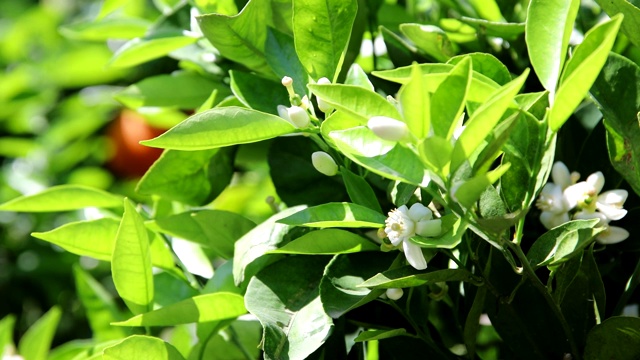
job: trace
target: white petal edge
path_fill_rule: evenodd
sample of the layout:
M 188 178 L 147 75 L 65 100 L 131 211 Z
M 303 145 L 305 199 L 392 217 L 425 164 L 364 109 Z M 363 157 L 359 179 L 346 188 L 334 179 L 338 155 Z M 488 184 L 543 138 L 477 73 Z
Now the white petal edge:
M 628 238 L 630 234 L 627 230 L 620 227 L 613 226 L 609 226 L 607 230 L 597 235 L 596 240 L 598 243 L 606 245 L 615 244 L 620 242 Z
M 422 249 L 418 245 L 411 242 L 408 239 L 403 242 L 403 248 L 405 256 L 407 260 L 411 266 L 418 270 L 423 270 L 427 268 L 427 263 L 422 252 Z

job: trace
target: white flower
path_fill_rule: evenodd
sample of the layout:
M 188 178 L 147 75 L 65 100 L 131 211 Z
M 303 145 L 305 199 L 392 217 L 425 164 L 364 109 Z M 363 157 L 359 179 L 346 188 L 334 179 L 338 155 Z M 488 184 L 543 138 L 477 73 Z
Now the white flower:
M 583 210 L 578 212 L 574 215 L 574 219 L 600 219 L 596 226 L 600 227 L 604 227 L 604 230 L 596 236 L 596 242 L 607 245 L 608 244 L 613 244 L 618 243 L 628 238 L 630 234 L 626 229 L 619 227 L 609 225 L 610 218 L 609 220 L 606 215 L 600 212 L 591 212 Z
M 572 207 L 567 199 L 563 190 L 572 184 L 572 177 L 568 169 L 564 163 L 557 162 L 553 164 L 551 176 L 553 181 L 545 184 L 535 205 L 542 211 L 540 218 L 541 223 L 548 229 L 558 226 L 570 220 L 568 212 Z
M 398 141 L 407 140 L 409 136 L 409 130 L 406 124 L 399 120 L 384 116 L 376 116 L 371 118 L 370 118 L 367 124 L 368 128 L 372 130 L 377 136 L 384 140 L 393 141 Z
M 600 194 L 605 182 L 602 172 L 599 171 L 590 175 L 587 180 L 568 187 L 564 193 L 569 203 L 570 207 L 576 207 L 583 211 L 592 213 L 598 211 L 603 214 L 609 220 L 621 220 L 628 211 L 622 208 L 628 196 L 628 191 L 621 189 L 611 190 Z
M 426 269 L 427 264 L 421 249 L 418 245 L 410 241 L 410 238 L 417 234 L 426 237 L 432 237 L 440 235 L 441 229 L 441 219 L 433 219 L 433 215 L 430 209 L 419 203 L 417 203 L 408 208 L 405 204 L 390 212 L 388 217 L 385 222 L 385 227 L 384 231 L 392 244 L 398 247 L 402 242 L 402 249 L 410 265 L 419 270 Z
M 321 151 L 317 151 L 311 154 L 312 163 L 315 169 L 319 172 L 327 176 L 332 176 L 336 175 L 338 171 L 338 167 L 336 163 L 332 157 L 328 153 Z
M 308 114 L 304 109 L 299 106 L 295 106 L 287 107 L 283 105 L 278 105 L 277 110 L 280 117 L 286 120 L 295 126 L 296 128 L 303 129 L 308 127 L 310 123 L 310 118 Z
M 323 113 L 327 113 L 333 110 L 335 108 L 329 104 L 319 97 L 317 97 L 317 101 L 318 107 Z M 328 78 L 324 77 L 321 77 L 317 82 L 317 84 L 323 85 L 327 85 L 331 84 L 331 82 Z
M 399 300 L 403 295 L 403 290 L 400 288 L 390 288 L 386 290 L 386 296 L 390 299 L 396 301 L 394 300 Z

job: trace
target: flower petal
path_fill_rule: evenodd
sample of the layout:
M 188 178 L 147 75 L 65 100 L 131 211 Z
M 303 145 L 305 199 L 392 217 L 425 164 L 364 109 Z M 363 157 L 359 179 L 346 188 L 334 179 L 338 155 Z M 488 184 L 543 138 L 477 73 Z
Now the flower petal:
M 551 174 L 553 182 L 554 183 L 564 189 L 571 185 L 571 176 L 569 170 L 563 162 L 559 161 L 553 164 L 552 170 L 552 174 Z
M 627 239 L 630 235 L 628 231 L 620 227 L 613 226 L 609 226 L 605 231 L 601 233 L 596 236 L 596 241 L 601 244 L 615 244 Z
M 585 181 L 582 181 L 568 187 L 564 190 L 563 195 L 567 203 L 569 210 L 577 206 L 579 202 L 583 201 L 587 197 L 589 193 L 593 191 L 593 186 Z
M 592 186 L 595 191 L 595 194 L 599 194 L 602 189 L 604 185 L 605 181 L 605 179 L 603 173 L 599 171 L 597 171 L 589 176 L 586 180 L 586 182 Z
M 603 193 L 598 196 L 597 201 L 602 203 L 614 205 L 622 207 L 628 196 L 628 192 L 623 189 L 617 189 L 615 190 L 610 190 Z
M 597 202 L 595 207 L 609 220 L 619 220 L 623 218 L 627 214 L 627 210 L 618 207 Z
M 423 220 L 417 223 L 415 229 L 417 234 L 421 236 L 428 237 L 436 237 L 440 235 L 442 231 L 442 223 L 441 219 L 436 219 L 432 220 Z
M 414 203 L 409 209 L 408 214 L 411 219 L 415 222 L 418 222 L 422 220 L 428 220 L 432 218 L 432 211 L 420 203 Z
M 422 249 L 418 245 L 411 242 L 408 239 L 403 242 L 403 248 L 405 256 L 407 260 L 411 266 L 418 270 L 423 270 L 427 268 L 427 263 L 422 252 Z
M 540 216 L 540 220 L 543 225 L 546 229 L 551 229 L 561 225 L 569 221 L 569 216 L 566 212 L 558 214 L 553 213 L 548 211 L 543 211 Z

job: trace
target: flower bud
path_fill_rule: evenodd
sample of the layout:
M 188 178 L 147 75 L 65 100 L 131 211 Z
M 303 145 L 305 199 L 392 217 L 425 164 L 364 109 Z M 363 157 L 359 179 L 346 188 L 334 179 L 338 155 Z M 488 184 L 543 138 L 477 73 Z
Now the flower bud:
M 312 163 L 315 169 L 319 172 L 327 176 L 332 176 L 336 175 L 338 171 L 338 167 L 336 163 L 332 157 L 327 153 L 322 151 L 319 151 L 312 153 Z
M 379 137 L 384 140 L 393 141 L 399 141 L 406 140 L 409 136 L 409 130 L 406 124 L 399 120 L 384 116 L 376 116 L 369 119 L 367 126 Z
M 396 301 L 394 300 L 399 300 L 403 295 L 403 290 L 400 288 L 390 288 L 386 290 L 386 296 L 390 299 Z
M 280 117 L 288 121 L 293 124 L 296 128 L 303 129 L 309 126 L 310 122 L 310 118 L 307 112 L 302 108 L 298 106 L 292 106 L 288 108 L 283 105 L 278 105 L 277 110 Z
M 329 104 L 319 97 L 317 97 L 317 101 L 318 107 L 323 113 L 327 113 L 333 110 L 335 108 Z M 328 78 L 325 77 L 321 78 L 317 81 L 317 84 L 323 85 L 327 85 L 331 84 L 331 82 Z

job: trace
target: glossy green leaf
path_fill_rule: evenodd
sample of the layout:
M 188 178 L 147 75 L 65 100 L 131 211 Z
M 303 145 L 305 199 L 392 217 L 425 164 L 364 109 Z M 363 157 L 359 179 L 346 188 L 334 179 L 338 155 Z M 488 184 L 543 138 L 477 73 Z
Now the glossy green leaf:
M 438 87 L 431 99 L 431 112 L 430 116 L 432 122 L 433 134 L 447 140 L 451 139 L 456 128 L 459 124 L 460 119 L 465 107 L 467 95 L 471 85 L 473 71 L 476 60 L 470 57 L 459 58 L 459 62 L 453 59 L 456 63 L 445 80 Z M 446 160 L 450 157 L 443 154 Z
M 238 15 L 230 16 L 215 14 L 208 14 L 198 17 L 198 21 L 203 34 L 220 53 L 224 57 L 241 64 L 252 70 L 262 74 L 272 76 L 273 72 L 269 66 L 265 57 L 265 45 L 267 37 L 267 27 L 272 25 L 271 16 L 272 12 L 270 2 L 250 0 Z
M 441 217 L 442 234 L 436 237 L 423 237 L 418 235 L 411 237 L 411 241 L 418 244 L 422 247 L 427 248 L 436 248 L 453 249 L 462 241 L 462 237 L 466 230 L 468 225 L 468 223 L 461 218 L 459 218 L 453 214 L 449 214 Z
M 548 231 L 537 239 L 533 244 L 527 254 L 527 257 L 533 266 L 538 267 L 549 265 L 555 265 L 567 260 L 576 253 L 580 252 L 594 240 L 594 236 L 604 230 L 601 228 L 594 228 L 598 222 L 597 218 L 588 220 L 574 220 L 561 225 Z
M 415 44 L 417 48 L 421 50 L 429 56 L 439 62 L 445 62 L 450 58 L 455 55 L 455 51 L 445 32 L 436 26 L 431 25 L 409 24 L 400 24 L 400 31 L 410 40 Z
M 528 8 L 525 29 L 525 36 L 529 57 L 536 74 L 544 87 L 553 97 L 560 79 L 561 71 L 564 64 L 570 37 L 580 4 L 579 0 L 553 2 L 549 1 L 532 1 Z
M 226 259 L 233 258 L 234 243 L 249 231 L 256 226 L 253 222 L 240 215 L 226 211 L 216 210 L 201 210 L 197 211 L 187 212 L 156 219 L 153 226 L 158 228 L 158 231 L 203 245 L 214 251 L 216 255 Z
M 268 251 L 271 253 L 320 255 L 329 255 L 350 253 L 366 251 L 375 251 L 379 250 L 379 246 L 364 238 L 348 231 L 337 229 L 322 229 L 324 230 L 313 231 L 302 236 L 294 240 L 275 250 Z
M 112 325 L 123 326 L 170 326 L 197 322 L 200 323 L 234 318 L 246 313 L 243 296 L 237 294 L 224 292 L 218 292 L 209 294 L 195 296 L 191 298 L 145 313 L 135 316 L 125 321 L 115 323 Z
M 402 329 L 384 330 L 369 330 L 361 332 L 354 340 L 356 342 L 362 342 L 367 341 L 380 340 L 398 336 L 402 336 L 408 334 L 405 329 L 401 328 Z
M 253 110 L 233 106 L 229 107 L 217 108 L 196 114 L 154 139 L 142 141 L 143 145 L 155 147 L 179 150 L 203 150 L 239 144 L 255 142 L 294 132 L 295 128 L 291 123 L 277 116 Z
M 324 343 L 330 332 L 333 324 L 331 318 L 324 313 L 318 290 L 322 275 L 329 258 L 322 256 L 307 257 L 296 256 L 285 258 L 260 271 L 249 283 L 245 297 L 246 308 L 259 319 L 264 329 L 263 338 L 261 344 L 266 359 L 304 359 Z
M 289 106 L 290 101 L 285 87 L 278 81 L 269 80 L 256 75 L 233 70 L 230 72 L 231 78 L 231 89 L 236 97 L 246 106 L 252 109 L 266 113 L 278 115 L 277 105 L 282 105 Z
M 39 319 L 25 332 L 20 341 L 18 347 L 18 351 L 24 360 L 44 360 L 46 359 L 59 322 L 62 314 L 62 311 L 56 305 L 48 311 Z
M 340 170 L 341 175 L 349 196 L 352 202 L 359 205 L 365 206 L 375 211 L 383 213 L 375 193 L 370 184 L 362 177 L 357 175 L 343 166 Z
M 455 171 L 464 161 L 468 160 L 471 155 L 491 132 L 506 110 L 513 102 L 515 96 L 523 85 L 528 73 L 528 68 L 518 77 L 497 91 L 493 93 L 490 100 L 480 106 L 466 123 L 466 127 L 455 143 L 452 156 L 451 166 L 451 170 Z
M 135 314 L 145 313 L 151 310 L 154 295 L 151 260 L 149 245 L 149 238 L 142 218 L 130 200 L 125 199 L 125 211 L 116 235 L 111 264 L 111 269 L 114 284 L 119 296 L 123 299 L 128 308 Z
M 73 271 L 77 293 L 84 309 L 94 338 L 98 342 L 124 338 L 125 334 L 121 329 L 111 326 L 110 323 L 119 320 L 120 314 L 111 296 L 105 288 L 87 272 L 79 266 L 74 266 Z
M 295 48 L 301 63 L 305 66 L 307 72 L 315 81 L 324 76 L 335 82 L 343 61 L 357 11 L 357 2 L 353 1 L 331 0 L 293 0 L 293 28 L 295 43 Z
M 561 82 L 553 104 L 549 113 L 549 125 L 554 132 L 560 128 L 582 101 L 593 84 L 601 70 L 614 43 L 622 20 L 620 15 L 608 21 L 600 24 L 590 30 L 586 35 L 582 43 L 576 47 L 572 57 L 570 58 L 562 75 Z
M 34 237 L 51 243 L 59 246 L 69 252 L 81 256 L 86 256 L 100 260 L 107 261 L 112 261 L 114 243 L 120 222 L 118 220 L 109 218 L 103 218 L 101 219 L 71 222 L 47 232 L 37 232 L 30 234 Z M 151 256 L 153 265 L 162 268 L 169 269 L 173 268 L 173 262 L 171 254 L 161 239 L 153 238 L 150 245 Z
M 417 270 L 410 266 L 405 266 L 379 273 L 363 282 L 357 287 L 363 287 L 379 289 L 398 288 L 414 287 L 426 284 L 433 283 L 451 281 L 479 282 L 470 272 L 464 269 L 455 269 L 433 270 L 426 272 Z
M 334 107 L 360 119 L 361 124 L 365 124 L 372 116 L 385 116 L 397 119 L 402 119 L 396 107 L 380 95 L 372 91 L 356 85 L 352 85 L 334 84 L 328 85 L 310 84 L 309 87 L 315 95 Z
M 102 19 L 89 22 L 83 22 L 64 26 L 60 28 L 60 33 L 69 38 L 81 40 L 98 41 L 105 41 L 109 39 L 131 39 L 144 36 L 146 31 L 152 24 L 148 21 L 138 18 L 111 18 L 107 19 Z
M 362 87 L 371 91 L 375 90 L 373 85 L 369 79 L 367 75 L 360 65 L 354 63 L 350 67 L 344 82 L 347 85 L 354 85 Z
M 257 226 L 246 234 L 235 243 L 235 248 L 233 262 L 233 275 L 236 285 L 241 284 L 246 278 L 248 279 L 247 273 L 251 273 L 251 270 L 259 269 L 265 266 L 265 260 L 260 260 L 268 251 L 277 249 L 279 244 L 292 227 L 279 222 L 280 220 L 298 212 L 307 207 L 305 206 L 295 206 L 282 211 L 272 216 Z
M 121 47 L 118 50 L 113 56 L 109 64 L 110 67 L 119 68 L 130 67 L 144 63 L 148 61 L 162 57 L 167 55 L 171 52 L 196 42 L 197 38 L 179 35 L 180 34 L 170 34 L 168 35 L 162 34 L 146 38 L 136 38 L 131 40 Z
M 295 49 L 294 40 L 291 36 L 269 27 L 267 30 L 267 37 L 265 47 L 265 59 L 279 80 L 286 76 L 293 78 L 293 87 L 296 93 L 302 97 L 309 92 L 307 88 L 308 76 L 303 66 L 297 56 Z
M 508 68 L 501 61 L 491 54 L 486 53 L 476 52 L 477 53 L 472 53 L 456 56 L 450 59 L 446 64 L 456 65 L 458 64 L 467 58 L 470 58 L 472 62 L 472 67 L 474 72 L 485 76 L 493 81 L 500 86 L 505 85 L 512 80 L 511 74 Z
M 469 0 L 469 4 L 471 5 L 481 18 L 491 21 L 499 21 L 504 20 L 499 6 L 500 2 L 499 0 Z
M 436 135 L 425 138 L 420 144 L 419 149 L 420 155 L 425 164 L 436 174 L 445 179 L 448 176 L 450 168 L 449 167 L 453 150 L 453 146 L 451 145 L 451 141 Z
M 31 212 L 55 212 L 76 210 L 88 207 L 111 208 L 121 207 L 123 197 L 108 193 L 102 190 L 92 188 L 80 185 L 60 185 L 54 186 L 33 195 L 22 196 L 6 202 L 0 206 L 0 211 Z
M 192 205 L 204 205 L 210 202 L 222 192 L 230 182 L 234 171 L 233 167 L 236 151 L 235 147 L 228 147 L 205 150 L 187 151 L 165 150 L 160 157 L 145 174 L 137 184 L 136 192 L 143 195 L 157 195 L 168 200 L 177 201 Z
M 104 349 L 102 359 L 107 360 L 136 359 L 178 360 L 184 360 L 184 358 L 175 347 L 159 338 L 155 337 L 139 335 L 132 335 L 116 345 Z
M 295 226 L 320 227 L 348 227 L 352 228 L 369 227 L 380 227 L 384 224 L 386 217 L 380 213 L 363 206 L 355 204 L 343 202 L 344 203 L 329 203 L 308 208 L 299 211 L 277 221 L 280 223 Z
M 624 14 L 624 19 L 621 26 L 621 30 L 634 45 L 640 46 L 640 34 L 637 30 L 640 26 L 640 8 L 638 2 L 626 0 L 597 0 L 598 5 L 611 17 L 619 13 Z
M 0 356 L 5 356 L 9 350 L 14 348 L 13 339 L 13 335 L 14 327 L 16 319 L 14 315 L 11 314 L 4 317 L 0 320 Z
M 124 6 L 127 2 L 126 0 L 105 0 L 102 5 L 100 9 L 100 11 L 97 18 L 100 19 Z
M 423 139 L 429 134 L 431 127 L 431 116 L 432 110 L 431 99 L 432 95 L 428 90 L 421 72 L 418 66 L 414 63 L 410 82 L 403 85 L 398 93 L 398 99 L 403 110 L 403 115 L 404 121 L 411 132 L 417 139 Z
M 194 109 L 200 106 L 209 96 L 215 87 L 220 93 L 220 96 L 224 97 L 230 94 L 226 86 L 222 86 L 198 74 L 189 72 L 178 72 L 170 75 L 159 75 L 146 78 L 139 82 L 128 87 L 114 95 L 116 99 L 131 108 L 137 108 L 145 106 L 172 107 L 176 107 L 182 109 Z M 175 90 L 180 88 L 180 92 Z
M 494 183 L 509 169 L 510 165 L 509 163 L 504 163 L 495 169 L 487 173 L 477 175 L 461 184 L 455 191 L 453 195 L 459 203 L 466 207 L 471 207 L 474 203 L 480 199 L 480 197 L 487 187 L 492 185 Z
M 632 144 L 640 144 L 640 121 L 637 114 L 640 110 L 640 67 L 630 60 L 619 55 L 611 53 L 602 71 L 596 80 L 590 92 L 595 99 L 605 118 L 605 126 L 607 130 L 607 143 L 610 161 L 614 167 L 625 179 L 636 193 L 640 195 L 640 148 Z
M 375 300 L 382 294 L 384 290 L 371 290 L 366 288 L 358 287 L 362 282 L 380 272 L 387 270 L 397 256 L 394 252 L 361 253 L 340 255 L 333 258 L 326 268 L 320 286 L 320 295 L 324 311 L 333 318 L 338 318 L 356 308 Z
M 358 164 L 375 173 L 387 178 L 394 180 L 398 180 L 417 185 L 422 183 L 424 175 L 422 165 L 418 157 L 410 150 L 400 144 L 380 139 L 380 138 L 367 128 L 362 126 L 340 131 L 332 131 L 329 135 L 338 149 L 346 156 Z
M 459 19 L 464 23 L 468 24 L 489 36 L 498 37 L 508 40 L 515 40 L 520 36 L 525 33 L 525 23 L 511 23 L 495 21 L 465 17 L 464 16 Z
M 614 359 L 619 360 L 628 360 L 637 359 L 640 354 L 640 318 L 619 316 L 606 319 L 600 324 L 591 329 L 588 335 L 584 356 L 584 360 Z

